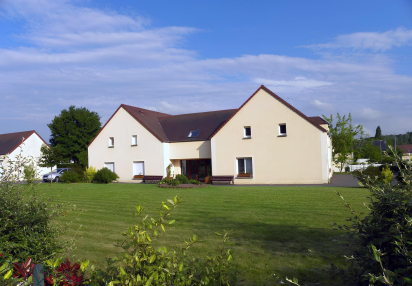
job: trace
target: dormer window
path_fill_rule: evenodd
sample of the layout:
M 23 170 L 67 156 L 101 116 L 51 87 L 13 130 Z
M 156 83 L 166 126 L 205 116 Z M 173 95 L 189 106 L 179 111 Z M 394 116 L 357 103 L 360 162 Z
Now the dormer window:
M 287 135 L 286 128 L 286 124 L 279 124 L 279 136 L 285 136 Z
M 244 129 L 244 138 L 251 138 L 251 127 L 249 126 L 245 126 Z
M 197 138 L 200 133 L 200 130 L 194 130 L 190 131 L 190 132 L 188 136 L 190 138 Z

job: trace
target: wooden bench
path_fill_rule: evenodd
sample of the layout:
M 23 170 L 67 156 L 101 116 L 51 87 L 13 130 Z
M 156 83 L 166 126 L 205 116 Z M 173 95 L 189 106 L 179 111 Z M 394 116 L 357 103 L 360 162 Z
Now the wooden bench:
M 234 176 L 211 176 L 211 179 L 210 180 L 212 185 L 214 181 L 217 182 L 229 182 L 229 185 L 231 181 L 233 185 L 234 183 Z
M 143 176 L 143 180 L 141 181 L 145 183 L 148 181 L 161 181 L 163 178 L 163 176 L 162 176 L 147 175 Z

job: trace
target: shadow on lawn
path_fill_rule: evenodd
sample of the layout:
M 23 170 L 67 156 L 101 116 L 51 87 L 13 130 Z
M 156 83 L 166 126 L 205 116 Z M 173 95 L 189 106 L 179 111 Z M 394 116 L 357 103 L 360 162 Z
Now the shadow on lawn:
M 230 237 L 230 246 L 234 251 L 234 256 L 238 258 L 240 265 L 240 271 L 249 273 L 241 275 L 246 277 L 245 285 L 277 285 L 273 274 L 281 275 L 284 281 L 285 276 L 298 278 L 302 285 L 342 285 L 338 278 L 331 268 L 332 263 L 342 267 L 344 263 L 345 248 L 336 239 L 345 232 L 332 230 L 332 226 L 323 228 L 311 228 L 303 226 L 289 225 L 284 225 L 273 223 L 228 220 L 227 217 L 219 216 L 209 217 L 205 215 L 202 222 L 192 227 L 193 233 L 199 233 L 199 238 L 205 242 L 216 239 L 211 231 L 220 232 L 234 230 Z M 179 219 L 181 223 L 188 223 L 183 220 Z

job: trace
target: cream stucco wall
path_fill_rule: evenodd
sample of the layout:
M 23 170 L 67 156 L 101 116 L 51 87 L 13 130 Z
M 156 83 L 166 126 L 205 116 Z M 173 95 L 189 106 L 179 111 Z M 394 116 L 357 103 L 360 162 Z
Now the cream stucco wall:
M 211 158 L 211 145 L 209 140 L 205 141 L 184 142 L 174 143 L 170 143 L 170 159 L 177 159 L 181 160 L 188 159 L 207 159 Z
M 165 176 L 166 172 L 166 168 L 170 161 L 167 157 L 169 143 L 162 143 L 137 121 L 126 111 L 121 107 L 99 134 L 88 148 L 89 165 L 99 169 L 103 168 L 105 163 L 114 162 L 115 171 L 119 177 L 119 181 L 131 181 L 133 177 L 133 162 L 144 161 L 145 175 L 161 175 Z M 137 146 L 132 146 L 132 136 L 137 134 Z M 109 137 L 114 137 L 114 147 L 109 149 Z
M 258 183 L 267 184 L 305 184 L 328 183 L 329 174 L 328 169 L 328 143 L 327 135 L 281 103 L 265 91 L 261 89 L 239 111 L 211 140 L 212 164 L 213 175 L 232 175 L 236 178 L 237 158 L 251 157 L 253 166 L 253 178 L 248 179 L 235 179 L 235 183 L 240 184 Z M 287 124 L 287 137 L 279 136 L 279 126 L 282 122 Z M 244 126 L 251 126 L 251 139 L 244 139 Z

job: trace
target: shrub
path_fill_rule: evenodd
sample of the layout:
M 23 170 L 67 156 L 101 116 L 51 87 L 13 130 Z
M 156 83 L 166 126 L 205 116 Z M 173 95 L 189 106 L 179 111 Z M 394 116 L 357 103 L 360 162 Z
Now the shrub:
M 93 183 L 110 183 L 118 179 L 119 178 L 115 172 L 113 172 L 107 168 L 105 167 L 97 171 L 93 177 Z
M 97 171 L 95 167 L 91 166 L 89 167 L 91 168 L 86 168 L 85 173 L 84 171 L 84 175 L 86 182 L 92 182 L 93 178 Z
M 345 167 L 345 172 L 349 173 L 350 171 L 350 167 L 348 166 Z
M 392 164 L 395 160 L 395 158 L 393 157 L 385 156 L 382 161 L 382 164 Z
M 81 182 L 83 178 L 83 177 L 78 174 L 78 173 L 69 170 L 69 171 L 64 172 L 60 178 L 64 183 L 74 183 Z
M 393 174 L 390 169 L 388 165 L 386 165 L 382 170 L 381 175 L 383 179 L 382 179 L 385 184 L 390 184 L 392 182 L 393 178 Z
M 404 180 L 403 184 L 394 185 L 384 184 L 380 178 L 362 175 L 363 184 L 369 189 L 370 193 L 368 208 L 369 213 L 365 216 L 352 209 L 350 205 L 346 203 L 353 216 L 347 219 L 351 224 L 339 227 L 349 232 L 347 243 L 352 251 L 349 257 L 349 269 L 341 272 L 349 285 L 371 285 L 379 281 L 378 285 L 410 285 L 412 274 L 412 194 L 411 190 L 412 184 L 412 166 L 401 162 L 400 158 L 396 157 L 395 159 Z
M 118 245 L 123 251 L 122 255 L 108 260 L 108 267 L 104 270 L 92 271 L 89 285 L 111 285 L 115 283 L 121 285 L 234 285 L 237 281 L 237 271 L 232 264 L 232 250 L 227 249 L 228 233 L 220 234 L 222 241 L 217 247 L 217 252 L 202 259 L 188 256 L 187 251 L 198 241 L 196 235 L 185 241 L 186 244 L 173 251 L 169 250 L 163 246 L 158 247 L 163 232 L 174 225 L 175 220 L 169 220 L 172 211 L 182 202 L 176 196 L 173 200 L 162 201 L 162 207 L 156 211 L 158 216 L 150 218 L 143 214 L 143 209 L 140 205 L 136 209 L 138 218 L 138 222 L 121 235 L 125 236 Z
M 34 164 L 26 164 L 25 166 L 24 164 L 24 169 L 23 171 L 24 175 L 23 177 L 26 182 L 30 184 L 34 183 L 36 179 L 36 166 L 35 168 Z
M 181 182 L 181 184 L 186 184 L 190 181 L 189 180 L 186 176 L 182 174 L 178 174 L 175 179 Z
M 194 179 L 190 179 L 189 182 L 189 184 L 192 184 L 201 185 L 201 182 Z
M 62 250 L 64 245 L 57 239 L 62 229 L 56 225 L 52 225 L 51 221 L 53 217 L 62 214 L 64 210 L 61 205 L 57 205 L 53 204 L 54 197 L 46 197 L 41 193 L 37 191 L 37 184 L 18 185 L 15 182 L 20 179 L 16 175 L 22 166 L 28 165 L 33 163 L 21 156 L 21 151 L 14 161 L 10 160 L 8 168 L 3 171 L 3 175 L 0 179 L 0 253 L 5 254 L 19 260 L 27 259 L 27 257 L 32 257 L 37 261 L 41 262 L 54 256 Z

